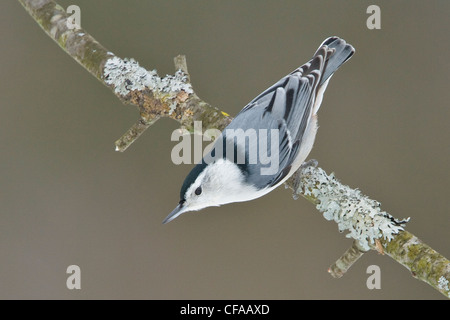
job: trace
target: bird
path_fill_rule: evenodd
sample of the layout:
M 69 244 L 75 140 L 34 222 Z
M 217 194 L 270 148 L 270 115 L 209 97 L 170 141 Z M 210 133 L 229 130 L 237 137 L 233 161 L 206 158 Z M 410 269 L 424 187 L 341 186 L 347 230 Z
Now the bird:
M 304 162 L 312 149 L 318 127 L 317 122 L 317 113 L 322 102 L 324 92 L 333 73 L 355 53 L 354 47 L 341 38 L 334 36 L 326 39 L 318 48 L 311 60 L 296 69 L 265 90 L 244 107 L 216 139 L 212 148 L 185 178 L 180 191 L 180 201 L 174 210 L 163 221 L 164 225 L 186 212 L 197 211 L 208 207 L 237 202 L 249 201 L 264 196 L 285 182 Z M 267 158 L 274 160 L 269 167 Z

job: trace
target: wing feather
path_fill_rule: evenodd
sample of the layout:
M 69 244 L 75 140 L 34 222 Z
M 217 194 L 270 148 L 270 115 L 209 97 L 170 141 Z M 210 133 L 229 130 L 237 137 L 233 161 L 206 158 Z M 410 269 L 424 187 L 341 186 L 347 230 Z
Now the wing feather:
M 279 162 L 278 171 L 272 175 L 260 175 L 261 163 L 247 164 L 241 168 L 247 171 L 245 176 L 248 182 L 260 189 L 277 185 L 293 170 L 292 165 L 295 161 L 302 145 L 303 136 L 313 114 L 317 111 L 322 99 L 323 92 L 329 79 L 339 66 L 350 58 L 354 51 L 353 47 L 340 38 L 332 37 L 324 41 L 311 60 L 278 81 L 255 98 L 245 107 L 241 111 L 226 129 L 254 129 L 260 135 L 260 129 L 266 129 L 268 143 L 266 154 L 270 155 L 270 143 L 278 143 L 279 149 Z M 275 129 L 279 131 L 278 141 L 270 141 L 270 129 Z M 246 148 L 255 152 L 258 148 Z

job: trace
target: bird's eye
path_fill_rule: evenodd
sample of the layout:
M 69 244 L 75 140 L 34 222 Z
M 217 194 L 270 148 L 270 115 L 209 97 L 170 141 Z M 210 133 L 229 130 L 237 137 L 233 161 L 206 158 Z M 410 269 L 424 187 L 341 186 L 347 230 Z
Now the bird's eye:
M 196 196 L 197 195 L 200 195 L 202 193 L 202 189 L 200 185 L 195 191 Z

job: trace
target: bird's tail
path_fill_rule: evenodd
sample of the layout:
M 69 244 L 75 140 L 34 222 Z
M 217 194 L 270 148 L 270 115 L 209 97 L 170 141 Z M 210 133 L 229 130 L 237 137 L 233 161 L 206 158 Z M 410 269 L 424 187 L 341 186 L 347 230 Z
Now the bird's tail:
M 355 50 L 352 45 L 346 43 L 346 41 L 338 37 L 330 37 L 325 40 L 318 49 L 315 54 L 314 57 L 318 55 L 323 55 L 324 51 L 326 51 L 326 57 L 325 64 L 321 79 L 319 86 L 320 86 L 329 79 L 338 68 L 344 63 L 354 54 Z

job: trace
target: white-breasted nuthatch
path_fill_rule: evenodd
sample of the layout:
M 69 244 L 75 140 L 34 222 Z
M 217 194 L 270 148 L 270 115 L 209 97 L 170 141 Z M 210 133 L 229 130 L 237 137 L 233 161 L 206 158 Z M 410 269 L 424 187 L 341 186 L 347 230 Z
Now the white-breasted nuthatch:
M 336 70 L 354 54 L 354 48 L 338 37 L 330 37 L 321 44 L 311 60 L 277 82 L 246 105 L 216 140 L 210 152 L 206 154 L 201 163 L 197 164 L 187 176 L 181 188 L 179 205 L 164 219 L 163 223 L 169 222 L 185 212 L 199 210 L 207 207 L 251 200 L 265 195 L 283 183 L 302 165 L 312 148 L 317 130 L 317 112 L 321 104 L 324 92 L 331 77 Z M 277 161 L 268 168 L 268 157 Z M 260 157 L 254 157 L 259 153 Z

